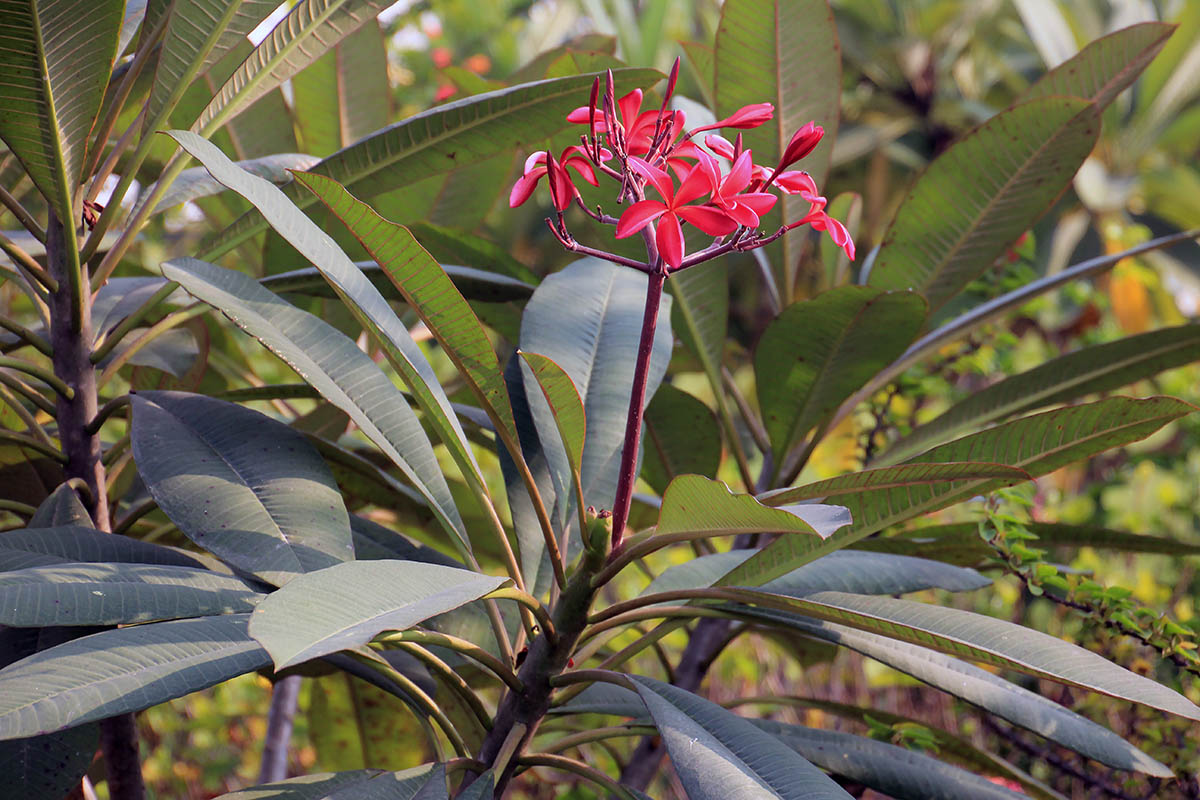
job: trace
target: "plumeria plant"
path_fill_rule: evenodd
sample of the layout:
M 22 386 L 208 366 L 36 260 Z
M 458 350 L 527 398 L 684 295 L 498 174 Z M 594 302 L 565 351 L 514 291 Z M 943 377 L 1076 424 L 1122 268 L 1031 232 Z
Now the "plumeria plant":
M 1152 742 L 1134 742 L 1036 691 L 1041 680 L 1198 721 L 1197 692 L 1169 654 L 1151 678 L 1056 637 L 948 602 L 949 592 L 985 591 L 997 559 L 971 526 L 926 518 L 1151 435 L 1195 410 L 1175 397 L 1087 399 L 1200 358 L 1197 328 L 1188 324 L 1084 348 L 992 384 L 899 435 L 876 436 L 841 470 L 814 472 L 814 454 L 935 353 L 1030 299 L 1142 253 L 1197 237 L 1185 230 L 1078 264 L 974 305 L 970 290 L 1065 192 L 1099 137 L 1102 111 L 1160 51 L 1170 26 L 1133 26 L 1064 62 L 929 163 L 859 271 L 853 239 L 855 197 L 821 194 L 840 102 L 840 49 L 826 2 L 726 0 L 715 43 L 686 46 L 714 122 L 691 126 L 673 101 L 682 77 L 676 60 L 659 101 L 642 107 L 662 73 L 623 65 L 592 41 L 533 61 L 511 83 L 479 91 L 386 126 L 345 85 L 388 73 L 375 1 L 298 2 L 259 44 L 245 38 L 278 4 L 246 0 L 135 4 L 33 0 L 0 5 L 0 174 L 21 176 L 3 189 L 3 288 L 16 310 L 0 318 L 0 438 L 6 474 L 0 493 L 0 763 L 28 797 L 88 796 L 102 780 L 110 800 L 142 800 L 136 713 L 255 672 L 272 684 L 259 785 L 224 795 L 228 800 L 544 797 L 569 783 L 571 796 L 847 798 L 871 789 L 895 798 L 1062 798 L 1044 776 L 1078 777 L 1062 754 L 1088 763 L 1088 785 L 1183 785 Z M 701 686 L 714 660 L 750 641 L 769 663 L 816 662 L 843 648 L 888 666 L 961 703 L 965 713 L 1042 742 L 1036 775 L 954 730 L 799 689 L 714 701 Z M 577 259 L 542 276 L 476 231 L 497 198 L 528 204 L 545 178 L 553 243 Z M 730 279 L 754 251 L 765 314 L 749 361 L 726 352 Z M 342 725 L 369 744 L 380 716 L 416 720 L 399 765 L 372 747 L 354 765 L 338 759 Z M 322 771 L 298 775 L 287 750 L 300 693 Z M 190 200 L 213 228 L 207 237 L 173 236 L 162 215 Z M 1101 546 L 1112 534 L 1030 523 L 1019 534 Z M 1166 626 L 1139 640 L 1154 648 L 1190 644 Z M 800 269 L 819 269 L 829 290 L 803 297 Z M 267 132 L 308 153 L 258 153 Z M 611 206 L 584 202 L 599 185 L 613 188 Z M 640 235 L 646 257 L 631 257 L 625 241 Z

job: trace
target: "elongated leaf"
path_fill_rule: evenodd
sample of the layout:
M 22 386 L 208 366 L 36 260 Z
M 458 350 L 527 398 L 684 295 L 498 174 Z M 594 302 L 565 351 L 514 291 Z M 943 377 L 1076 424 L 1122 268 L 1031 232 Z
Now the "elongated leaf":
M 85 150 L 112 69 L 124 8 L 123 0 L 95 0 L 82 6 L 71 0 L 1 0 L 0 5 L 0 72 L 5 76 L 0 85 L 0 137 L 24 167 L 30 178 L 63 220 L 74 220 L 73 194 L 82 179 Z
M 1049 635 L 1007 621 L 962 610 L 898 599 L 834 592 L 818 592 L 799 599 L 750 590 L 728 589 L 741 602 L 789 611 L 883 635 L 994 666 L 1005 668 L 1142 704 L 1188 718 L 1200 720 L 1200 709 L 1175 691 L 1125 669 L 1092 652 Z
M 1104 108 L 1123 90 L 1132 84 L 1162 48 L 1176 27 L 1155 21 L 1130 26 L 1093 41 L 1074 56 L 1045 74 L 1022 95 L 1022 100 L 1057 95 L 1075 96 L 1094 101 L 1098 108 Z
M 976 666 L 924 647 L 830 622 L 788 615 L 789 625 L 816 637 L 854 650 L 1042 736 L 1088 757 L 1117 768 L 1135 770 L 1158 776 L 1169 774 L 1169 770 L 1110 730 L 1062 706 Z
M 186 567 L 133 564 L 63 564 L 29 568 L 0 574 L 0 624 L 18 627 L 82 625 L 108 625 L 250 612 L 262 596 L 239 579 L 210 571 Z
M 917 428 L 886 451 L 878 464 L 898 462 L 964 433 L 1010 416 L 1057 403 L 1072 401 L 1085 395 L 1105 392 L 1149 377 L 1162 371 L 1200 360 L 1200 325 L 1185 325 L 1123 338 L 1113 342 L 1085 348 L 1050 361 L 1032 370 L 1008 378 L 972 395 L 935 419 Z
M 192 126 L 192 131 L 210 131 L 248 106 L 265 93 L 277 87 L 314 61 L 348 35 L 377 16 L 379 12 L 390 4 L 388 0 L 300 0 L 272 30 L 220 89 Z
M 404 325 L 379 292 L 354 266 L 353 262 L 322 229 L 289 201 L 278 188 L 237 168 L 212 144 L 191 133 L 176 131 L 171 134 L 219 180 L 250 201 L 279 233 L 323 274 L 360 323 L 371 332 L 403 379 L 465 475 L 482 484 L 482 476 L 452 407 L 430 364 Z M 438 264 L 430 260 L 427 266 L 438 274 L 444 283 L 436 288 L 456 292 Z M 487 353 L 492 354 L 485 335 L 479 329 Z M 360 213 L 369 210 L 364 207 L 354 209 Z M 334 183 L 330 189 L 342 190 Z
M 842 402 L 880 370 L 900 355 L 915 338 L 925 320 L 925 303 L 919 295 L 909 292 L 886 292 L 865 286 L 847 286 L 830 290 L 813 299 L 791 305 L 769 324 L 758 344 L 754 362 L 759 404 L 777 464 L 813 428 L 829 418 Z
M 679 688 L 645 677 L 631 676 L 665 743 L 673 764 L 690 800 L 729 800 L 735 798 L 777 797 L 783 800 L 840 800 L 850 796 L 826 775 L 776 738 L 759 730 L 754 724 L 711 702 Z
M 143 392 L 133 396 L 132 448 L 138 470 L 161 510 L 192 540 L 232 564 L 278 586 L 300 573 L 315 570 L 353 558 L 349 519 L 337 487 L 325 463 L 299 432 L 258 412 L 212 398 L 175 392 Z
M 33 798 L 63 798 L 78 785 L 90 766 L 99 746 L 99 727 L 93 724 L 32 738 L 11 740 L 0 743 L 0 769 L 11 787 L 18 788 L 22 796 Z
M 685 346 L 697 356 L 716 396 L 723 402 L 724 394 L 721 378 L 722 358 L 727 337 L 729 298 L 728 267 L 720 259 L 706 264 L 700 264 L 670 276 L 665 286 L 673 298 L 672 315 L 672 327 L 679 335 Z
M 714 475 L 719 467 L 722 451 L 720 432 L 712 413 L 704 403 L 670 384 L 662 384 L 645 411 L 645 457 L 641 475 L 660 495 L 675 477 L 685 474 Z
M 399 772 L 388 772 L 376 769 L 369 769 L 307 775 L 222 795 L 216 800 L 414 800 L 418 791 L 428 783 L 433 765 L 428 764 Z
M 421 245 L 440 262 L 460 264 L 509 277 L 531 286 L 536 285 L 541 279 L 503 248 L 493 242 L 476 235 L 453 228 L 444 227 L 426 222 L 419 222 L 408 226 Z
M 816 765 L 834 774 L 854 781 L 898 800 L 957 800 L 967 797 L 983 800 L 1016 800 L 1027 795 L 1012 791 L 975 774 L 906 748 L 846 733 L 786 724 L 770 720 L 755 720 L 753 724 L 780 740 Z
M 389 121 L 391 101 L 387 56 L 383 32 L 377 22 L 371 20 L 349 35 L 311 65 L 292 78 L 293 108 L 297 131 L 309 152 L 326 156 L 385 126 Z
M 935 470 L 947 469 L 946 463 L 987 461 L 1008 466 L 1035 478 L 1073 462 L 1145 437 L 1166 424 L 1195 410 L 1190 405 L 1171 398 L 1134 399 L 1114 397 L 1099 402 L 1055 410 L 1009 422 L 930 450 L 911 465 L 928 464 Z M 849 495 L 839 500 L 849 508 L 855 524 L 819 543 L 802 537 L 781 537 L 722 579 L 721 585 L 759 585 L 815 558 L 858 541 L 886 527 L 1022 480 L 1018 477 L 986 477 L 987 471 L 972 479 L 970 470 L 978 464 L 962 464 L 965 479 L 912 488 L 895 488 Z M 791 500 L 787 493 L 780 493 L 771 502 Z M 895 475 L 880 470 L 871 472 L 886 479 Z
M 863 594 L 898 594 L 924 590 L 935 587 L 951 591 L 970 591 L 987 585 L 991 582 L 975 571 L 920 558 L 909 558 L 851 551 L 838 551 L 796 569 L 786 575 L 764 584 L 763 591 L 794 596 L 829 590 Z M 710 586 L 734 567 L 753 555 L 754 550 L 746 549 L 702 556 L 667 568 L 652 581 L 641 594 Z
M 68 563 L 69 560 L 55 556 L 29 552 L 21 550 L 11 549 L 0 546 L 0 573 L 25 569 L 32 567 Z
M 507 579 L 421 562 L 379 560 L 344 563 L 298 578 L 260 603 L 251 618 L 250 634 L 267 648 L 279 669 L 366 643 L 383 631 L 405 629 L 477 599 L 501 586 Z
M 140 710 L 270 665 L 270 657 L 246 632 L 247 616 L 241 614 L 173 621 L 113 629 L 77 639 L 27 657 L 0 671 L 0 740 L 50 732 L 123 713 Z
M 474 313 L 441 266 L 420 245 L 407 229 L 383 219 L 368 206 L 356 199 L 334 181 L 314 173 L 297 173 L 296 179 L 316 195 L 347 227 L 380 265 L 460 370 L 475 395 L 488 411 L 495 424 L 506 431 L 512 442 L 517 439 L 514 421 L 498 360 L 483 328 Z
M 320 162 L 312 171 L 337 181 L 362 200 L 393 189 L 398 182 L 408 183 L 521 148 L 528 142 L 548 137 L 568 127 L 564 116 L 585 101 L 595 75 L 583 75 L 539 82 L 495 91 L 442 105 L 384 129 Z M 261 214 L 251 213 L 220 234 L 214 247 L 207 251 L 207 258 L 215 258 L 268 227 Z M 654 70 L 641 69 L 614 70 L 618 92 L 648 86 L 662 76 Z M 302 191 L 288 190 L 289 197 L 305 208 L 316 200 L 305 196 Z
M 422 495 L 428 499 L 444 528 L 456 538 L 456 545 L 468 551 L 471 545 L 427 436 L 400 391 L 354 343 L 327 323 L 284 302 L 245 275 L 192 259 L 177 259 L 163 264 L 163 275 L 178 282 L 194 296 L 218 308 L 290 365 L 329 401 L 346 412 L 360 429 L 396 464 Z
M 908 464 L 864 470 L 800 486 L 768 492 L 758 497 L 766 505 L 773 506 L 809 500 L 858 495 L 868 492 L 885 492 L 896 490 L 919 492 L 925 487 L 938 487 L 932 491 L 944 492 L 948 487 L 943 485 L 958 481 L 987 479 L 1021 481 L 1031 478 L 1024 470 L 996 463 L 980 462 L 945 462 Z
M 147 102 L 142 135 L 147 135 L 161 128 L 189 86 L 227 53 L 242 43 L 250 32 L 278 6 L 277 0 L 195 0 L 191 2 L 174 4 L 171 8 L 154 77 L 154 84 Z
M 600 508 L 611 508 L 615 495 L 634 370 L 646 299 L 647 279 L 642 273 L 587 257 L 544 279 L 526 306 L 522 320 L 519 345 L 521 350 L 542 355 L 558 364 L 574 384 L 583 401 L 587 425 L 581 473 L 585 503 Z M 553 477 L 560 519 L 565 519 L 570 505 L 567 492 L 572 477 L 553 415 L 532 373 L 525 373 L 525 391 L 537 432 Z M 646 397 L 648 403 L 665 374 L 673 344 L 669 324 L 670 298 L 662 298 L 647 378 Z
M 89 513 L 80 500 L 74 488 L 69 484 L 62 484 L 56 489 L 39 505 L 36 513 L 29 519 L 28 526 L 35 528 L 65 526 L 75 526 L 92 527 L 92 521 Z
M 110 562 L 152 564 L 203 569 L 203 563 L 179 550 L 98 531 L 90 527 L 62 526 L 51 528 L 30 528 L 0 533 L 0 547 L 9 549 L 53 556 L 68 562 Z
M 389 769 L 407 767 L 420 754 L 427 752 L 419 722 L 409 711 L 412 699 L 399 697 L 344 672 L 318 677 L 309 684 L 307 714 L 312 745 L 317 755 L 317 762 L 322 768 L 338 771 L 360 769 L 367 765 Z M 418 676 L 431 692 L 433 681 L 417 661 L 401 672 L 412 678 Z M 389 654 L 409 655 L 398 650 Z
M 722 482 L 695 475 L 684 475 L 672 481 L 664 494 L 655 535 L 673 535 L 693 532 L 706 534 L 771 533 L 805 534 L 810 538 L 822 540 L 852 522 L 849 516 L 841 507 L 810 504 L 773 507 L 765 506 L 750 494 L 735 494 Z
M 884 236 L 868 281 L 873 287 L 916 290 L 927 299 L 932 313 L 942 307 L 995 261 L 1046 209 L 1067 186 L 1097 140 L 1101 126 L 1093 104 L 1075 98 L 1049 97 L 1030 101 L 997 114 L 940 155 L 918 179 Z
M 550 359 L 539 354 L 519 351 L 521 357 L 531 370 L 552 413 L 573 474 L 578 481 L 580 475 L 586 434 L 586 419 L 582 400 L 570 378 L 563 369 Z
M 467 299 L 489 302 L 504 302 L 512 300 L 526 300 L 532 293 L 535 287 L 522 281 L 471 267 L 443 264 L 442 268 L 454 283 L 459 292 Z M 263 286 L 278 294 L 293 293 L 317 297 L 336 298 L 337 294 L 329 285 L 320 271 L 315 268 L 306 268 L 269 276 L 260 280 Z M 405 300 L 381 267 L 373 261 L 355 261 L 355 265 L 387 300 Z
M 221 192 L 226 188 L 203 167 L 186 169 L 177 177 L 159 200 L 152 213 L 157 214 L 182 203 Z M 297 153 L 282 153 L 254 159 L 236 162 L 237 166 L 257 176 L 276 184 L 288 183 L 291 179 L 290 169 L 307 169 L 319 160 L 314 156 Z M 153 190 L 154 186 L 147 188 L 147 194 Z
M 351 515 L 351 526 L 355 548 L 356 560 L 373 560 L 384 559 L 425 562 L 460 568 L 465 568 L 462 563 L 427 546 L 414 543 L 401 534 L 363 517 L 356 515 Z

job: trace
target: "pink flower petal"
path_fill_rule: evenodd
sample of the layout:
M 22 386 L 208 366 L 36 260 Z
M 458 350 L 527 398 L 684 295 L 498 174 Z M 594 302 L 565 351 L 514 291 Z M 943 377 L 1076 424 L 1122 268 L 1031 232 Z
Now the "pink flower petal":
M 663 170 L 650 164 L 637 156 L 630 156 L 627 162 L 630 167 L 649 181 L 668 204 L 672 203 L 675 191 L 673 182 L 669 174 Z
M 663 215 L 657 226 L 656 235 L 656 242 L 660 255 L 665 263 L 672 269 L 677 269 L 682 261 L 684 252 L 683 235 L 678 217 L 671 212 Z
M 544 167 L 528 173 L 519 178 L 513 186 L 511 191 L 509 200 L 511 208 L 515 208 L 521 205 L 529 199 L 542 176 L 547 173 Z
M 738 205 L 742 206 L 746 206 L 753 210 L 759 217 L 763 216 L 773 208 L 777 200 L 776 196 L 770 193 L 761 192 L 739 194 L 736 198 Z
M 683 181 L 676 194 L 672 205 L 676 207 L 682 206 L 704 195 L 708 194 L 716 189 L 716 185 L 710 172 L 706 170 L 702 161 L 692 168 Z
M 737 229 L 737 223 L 732 220 L 724 210 L 709 206 L 686 206 L 678 209 L 676 213 L 683 219 L 710 236 L 722 236 L 731 233 Z
M 822 127 L 809 122 L 796 132 L 785 149 L 779 164 L 780 170 L 800 160 L 812 152 L 822 138 L 824 131 Z
M 624 212 L 618 222 L 615 234 L 615 238 L 625 238 L 638 232 L 649 223 L 666 213 L 667 207 L 662 202 L 651 200 L 646 200 L 635 203 Z
M 710 134 L 704 138 L 705 145 L 715 154 L 732 161 L 735 157 L 735 153 L 733 144 L 720 135 L 714 134 Z

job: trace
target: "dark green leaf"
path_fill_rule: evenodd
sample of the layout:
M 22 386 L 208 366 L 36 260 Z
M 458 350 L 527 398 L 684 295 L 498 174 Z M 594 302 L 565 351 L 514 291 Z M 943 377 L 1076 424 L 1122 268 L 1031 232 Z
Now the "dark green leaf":
M 1048 97 L 1027 102 L 997 114 L 935 159 L 912 188 L 885 234 L 869 277 L 870 285 L 887 289 L 915 289 L 927 299 L 932 312 L 941 308 L 973 280 L 980 276 L 1047 208 L 1067 186 L 1099 137 L 1100 124 L 1094 105 L 1076 98 Z
M 53 528 L 30 528 L 0 533 L 0 547 L 56 557 L 64 561 L 77 562 L 110 562 L 152 564 L 198 568 L 205 568 L 203 563 L 179 550 L 98 531 L 90 527 L 61 526 Z
M 256 411 L 208 397 L 174 392 L 144 392 L 133 396 L 132 448 L 139 472 L 160 509 L 193 541 L 234 565 L 278 586 L 297 574 L 320 569 L 353 557 L 348 515 L 327 465 L 299 432 Z
M 655 536 L 691 534 L 714 535 L 745 533 L 776 533 L 799 534 L 819 542 L 852 522 L 842 507 L 806 504 L 772 507 L 763 505 L 752 495 L 732 492 L 725 483 L 696 475 L 684 475 L 672 481 L 664 494 Z
M 645 457 L 642 469 L 642 478 L 661 494 L 675 477 L 685 474 L 715 475 L 721 461 L 722 445 L 717 423 L 708 407 L 691 395 L 668 384 L 662 384 L 645 411 Z
M 263 785 L 220 796 L 217 800 L 415 800 L 418 791 L 427 784 L 435 765 L 428 764 L 399 772 L 388 772 L 371 769 L 309 775 Z
M 535 287 L 521 281 L 470 267 L 443 264 L 442 268 L 466 299 L 490 302 L 503 302 L 513 300 L 526 300 L 532 293 Z M 317 268 L 307 268 L 268 276 L 260 284 L 276 293 L 295 293 L 316 297 L 337 298 L 336 294 Z M 353 262 L 383 296 L 390 300 L 405 300 L 381 267 L 373 261 Z
M 39 506 L 36 513 L 29 519 L 28 527 L 37 528 L 45 528 L 61 526 L 77 526 L 92 527 L 91 516 L 80 500 L 74 488 L 68 484 L 62 484 L 56 489 Z
M 99 727 L 93 724 L 81 726 L 58 732 L 30 738 L 0 742 L 0 771 L 13 791 L 26 798 L 63 798 L 78 785 L 90 766 L 99 745 Z

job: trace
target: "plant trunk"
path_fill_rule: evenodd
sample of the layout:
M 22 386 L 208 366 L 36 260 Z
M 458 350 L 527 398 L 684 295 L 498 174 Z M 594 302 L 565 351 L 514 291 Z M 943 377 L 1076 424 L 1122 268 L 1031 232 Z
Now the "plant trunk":
M 91 362 L 93 338 L 90 293 L 85 291 L 77 319 L 72 297 L 68 248 L 76 248 L 74 228 L 66 228 L 52 209 L 48 216 L 46 250 L 48 271 L 58 284 L 58 289 L 50 294 L 52 360 L 54 373 L 74 392 L 71 398 L 57 396 L 56 418 L 61 446 L 66 459 L 66 478 L 81 481 L 86 490 L 79 493 L 98 530 L 111 531 L 101 444 L 98 433 L 88 433 L 88 427 L 99 409 L 95 370 Z M 145 792 L 139 757 L 135 717 L 131 713 L 100 721 L 101 746 L 106 765 L 110 800 L 143 800 Z M 83 267 L 82 286 L 87 287 L 87 272 Z
M 290 675 L 275 682 L 273 686 L 266 733 L 258 782 L 262 784 L 279 781 L 287 778 L 288 750 L 301 684 L 301 675 Z

